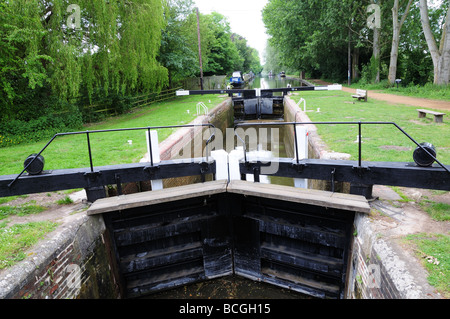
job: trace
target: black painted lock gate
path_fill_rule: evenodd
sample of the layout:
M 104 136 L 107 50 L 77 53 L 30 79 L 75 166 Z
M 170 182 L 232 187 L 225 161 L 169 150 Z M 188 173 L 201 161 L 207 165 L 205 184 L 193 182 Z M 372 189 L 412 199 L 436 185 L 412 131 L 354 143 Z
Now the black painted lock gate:
M 234 273 L 255 280 L 260 280 L 321 298 L 344 298 L 349 247 L 352 237 L 352 227 L 355 212 L 369 212 L 369 207 L 365 198 L 358 196 L 239 181 L 216 181 L 200 184 L 196 184 L 169 189 L 100 200 L 94 203 L 88 212 L 89 215 L 102 213 L 113 242 L 124 292 L 127 297 L 134 297 L 199 281 L 227 275 Z

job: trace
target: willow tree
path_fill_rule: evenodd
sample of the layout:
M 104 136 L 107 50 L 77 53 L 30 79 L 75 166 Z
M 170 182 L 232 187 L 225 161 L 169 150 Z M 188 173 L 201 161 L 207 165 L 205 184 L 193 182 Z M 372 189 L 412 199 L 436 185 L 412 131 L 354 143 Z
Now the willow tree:
M 18 72 L 27 79 L 30 87 L 49 85 L 52 94 L 62 99 L 77 97 L 85 93 L 91 98 L 95 95 L 106 96 L 111 93 L 127 95 L 143 92 L 159 90 L 167 84 L 167 70 L 156 61 L 161 43 L 161 31 L 164 27 L 163 8 L 163 0 L 126 0 L 104 1 L 76 0 L 76 4 L 68 0 L 37 1 L 19 0 L 9 0 L 3 21 L 4 38 L 8 39 L 10 45 L 20 54 L 19 58 L 28 67 Z
M 4 116 L 8 114 L 14 113 L 12 106 L 16 100 L 24 98 L 28 88 L 33 89 L 42 87 L 46 84 L 47 78 L 47 74 L 45 67 L 48 63 L 52 62 L 52 58 L 44 52 L 43 47 L 48 32 L 43 28 L 39 18 L 40 14 L 38 6 L 34 3 L 30 1 L 24 1 L 23 5 L 19 5 L 18 1 L 10 1 L 8 5 L 4 2 L 0 3 L 0 112 L 0 116 Z

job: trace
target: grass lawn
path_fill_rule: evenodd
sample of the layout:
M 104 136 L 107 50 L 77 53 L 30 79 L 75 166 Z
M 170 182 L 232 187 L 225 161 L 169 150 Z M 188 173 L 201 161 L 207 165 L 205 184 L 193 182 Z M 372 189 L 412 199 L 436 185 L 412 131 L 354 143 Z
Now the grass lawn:
M 424 200 L 420 202 L 420 206 L 435 220 L 440 221 L 450 221 L 450 204 L 445 203 L 435 202 L 428 200 Z
M 391 94 L 408 96 L 421 98 L 425 98 L 439 100 L 450 101 L 450 85 L 436 85 L 429 83 L 423 86 L 415 85 L 406 86 L 400 85 L 397 89 L 397 85 L 393 86 L 388 85 L 386 81 L 381 82 L 383 83 L 375 84 L 362 84 L 356 83 L 351 85 L 350 87 L 356 89 L 375 90 L 379 91 L 383 93 Z
M 416 107 L 389 104 L 386 102 L 374 100 L 369 98 L 368 102 L 355 102 L 350 93 L 339 91 L 308 91 L 290 97 L 297 103 L 301 96 L 306 100 L 308 115 L 312 121 L 323 122 L 330 121 L 334 122 L 339 121 L 359 121 L 394 122 L 404 130 L 419 143 L 426 142 L 432 143 L 436 147 L 438 160 L 445 165 L 450 165 L 450 124 L 445 119 L 443 124 L 435 124 L 432 118 L 419 119 L 417 114 Z M 362 161 L 386 161 L 413 162 L 412 155 L 416 145 L 392 125 L 363 125 L 362 132 Z M 356 143 L 358 132 L 358 124 L 352 125 L 317 125 L 319 134 L 332 151 L 351 154 L 353 160 L 358 160 L 358 143 Z M 316 111 L 320 107 L 320 112 Z
M 154 104 L 150 106 L 135 110 L 131 113 L 111 118 L 106 121 L 85 126 L 82 130 L 95 130 L 158 126 L 184 125 L 195 119 L 197 102 L 203 102 L 209 109 L 216 106 L 225 99 L 217 95 L 192 96 L 178 97 L 172 100 Z M 90 134 L 92 153 L 94 166 L 112 165 L 138 162 L 144 156 L 147 151 L 145 131 L 133 131 Z M 80 135 L 58 137 L 43 153 L 45 160 L 45 170 L 89 167 L 89 159 L 86 138 L 86 134 Z M 23 168 L 23 163 L 27 156 L 33 153 L 37 153 L 46 145 L 48 139 L 37 143 L 19 145 L 0 149 L 0 175 L 9 175 L 18 174 Z M 176 129 L 164 129 L 159 131 L 159 139 L 160 143 Z M 132 139 L 132 144 L 127 143 Z
M 406 240 L 411 243 L 414 244 L 416 255 L 421 259 L 422 263 L 429 273 L 428 278 L 429 283 L 435 287 L 446 298 L 450 298 L 450 256 L 448 249 L 450 246 L 450 236 L 438 234 L 417 234 L 406 236 Z
M 444 164 L 450 165 L 450 126 L 445 119 L 443 124 L 435 124 L 432 118 L 419 119 L 415 107 L 388 104 L 387 102 L 379 101 L 369 98 L 368 102 L 353 101 L 350 93 L 339 91 L 316 91 L 312 92 L 303 92 L 299 95 L 291 97 L 297 103 L 302 96 L 307 102 L 308 115 L 312 121 L 323 122 L 352 121 L 394 122 L 418 142 L 430 142 L 436 147 L 438 159 Z M 362 161 L 388 161 L 413 162 L 412 154 L 417 146 L 393 126 L 379 125 L 363 125 L 362 134 Z M 434 286 L 446 297 L 450 297 L 449 280 L 449 236 L 438 234 L 421 234 L 417 235 L 407 235 L 406 240 L 416 247 L 415 250 L 421 258 L 429 274 L 428 281 Z M 353 161 L 358 159 L 358 144 L 356 140 L 358 133 L 358 125 L 317 125 L 318 133 L 331 150 L 351 154 Z M 449 221 L 450 205 L 443 203 L 436 203 L 425 199 L 419 202 L 420 207 L 434 219 L 443 222 Z M 407 198 L 402 196 L 403 201 L 411 201 Z M 319 107 L 321 112 L 316 112 Z
M 225 99 L 214 94 L 204 96 L 193 96 L 179 97 L 172 100 L 154 104 L 148 107 L 137 109 L 131 113 L 108 119 L 107 121 L 84 126 L 83 130 L 96 130 L 139 127 L 181 125 L 190 123 L 196 116 L 196 106 L 199 101 L 203 102 L 210 108 L 214 107 Z M 13 215 L 18 216 L 25 216 L 42 212 L 46 207 L 27 204 L 20 206 L 3 205 L 20 196 L 5 198 L 0 198 L 0 269 L 9 267 L 26 258 L 26 250 L 33 245 L 41 238 L 56 228 L 58 224 L 48 221 L 9 225 L 8 217 Z M 94 166 L 138 162 L 147 151 L 145 130 L 121 132 L 90 134 Z M 45 170 L 69 168 L 89 167 L 89 160 L 85 135 L 59 137 L 44 151 L 45 165 Z M 37 143 L 23 144 L 14 147 L 0 148 L 0 175 L 18 174 L 23 168 L 23 162 L 27 156 L 33 153 L 37 153 L 47 144 L 48 139 Z M 176 129 L 164 129 L 159 131 L 159 139 L 160 143 Z M 68 204 L 72 201 L 67 197 L 57 202 L 61 205 Z M 133 141 L 130 146 L 128 139 Z
M 26 250 L 32 246 L 47 233 L 52 231 L 56 228 L 57 224 L 49 221 L 44 221 L 40 222 L 33 222 L 21 224 L 16 224 L 6 228 L 6 223 L 0 223 L 0 269 L 2 269 L 11 266 L 20 261 L 26 258 Z

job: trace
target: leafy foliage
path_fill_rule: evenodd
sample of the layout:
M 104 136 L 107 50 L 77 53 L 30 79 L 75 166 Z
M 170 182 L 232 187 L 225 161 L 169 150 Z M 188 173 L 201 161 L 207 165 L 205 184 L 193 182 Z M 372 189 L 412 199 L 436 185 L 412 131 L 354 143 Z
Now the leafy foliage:
M 186 78 L 199 76 L 197 32 L 197 22 L 192 0 L 132 0 L 100 1 L 80 0 L 74 5 L 70 0 L 38 1 L 12 0 L 0 3 L 0 121 L 0 129 L 5 145 L 16 144 L 27 138 L 33 140 L 46 137 L 56 130 L 77 128 L 86 120 L 99 119 L 95 114 L 89 113 L 85 106 L 103 105 L 118 115 L 130 109 L 130 98 L 153 92 L 157 93 L 168 86 L 175 85 Z M 244 38 L 234 43 L 229 25 L 225 17 L 217 13 L 200 16 L 200 26 L 203 66 L 206 75 L 224 75 L 237 69 L 260 72 L 261 66 L 255 50 L 248 47 Z M 37 134 L 37 127 L 44 129 Z M 54 117 L 54 113 L 63 115 Z
M 237 70 L 248 72 L 252 71 L 256 74 L 260 73 L 262 69 L 257 51 L 248 46 L 246 39 L 239 35 L 232 33 L 227 18 L 215 11 L 210 14 L 199 14 L 202 60 L 204 75 L 225 75 Z M 169 70 L 170 82 L 174 83 L 188 77 L 196 77 L 200 76 L 197 24 L 197 17 L 192 0 L 168 0 L 165 9 L 165 17 L 167 25 L 162 34 L 162 44 L 159 59 L 164 66 Z
M 142 92 L 159 91 L 168 84 L 168 71 L 157 59 L 161 43 L 161 31 L 164 27 L 162 0 L 144 0 L 93 1 L 81 0 L 76 2 L 80 10 L 70 11 L 70 2 L 66 0 L 44 1 L 14 0 L 0 3 L 0 69 L 1 97 L 0 108 L 3 121 L 15 118 L 26 121 L 58 111 L 60 106 L 82 95 L 88 96 L 90 103 L 95 98 L 107 97 L 111 94 L 130 95 Z M 69 23 L 73 17 L 79 18 L 80 28 L 75 28 Z
M 256 49 L 249 47 L 245 38 L 237 34 L 233 33 L 231 37 L 233 42 L 237 49 L 242 60 L 242 64 L 236 66 L 236 70 L 242 70 L 245 72 L 252 72 L 255 74 L 261 73 L 262 69 L 258 51 Z
M 270 0 L 268 4 L 263 11 L 263 20 L 266 26 L 268 34 L 272 36 L 269 41 L 271 46 L 278 51 L 279 57 L 288 69 L 294 71 L 304 70 L 312 76 L 316 75 L 331 78 L 341 78 L 347 74 L 347 54 L 349 22 L 353 17 L 357 25 L 356 16 L 351 10 L 352 2 L 344 0 L 322 1 L 311 0 L 307 1 L 292 1 Z
M 277 72 L 284 70 L 293 73 L 304 71 L 311 77 L 320 77 L 336 81 L 345 81 L 348 75 L 348 52 L 350 47 L 353 79 L 359 78 L 359 73 L 363 70 L 362 78 L 365 83 L 372 83 L 376 77 L 377 67 L 381 68 L 381 77 L 386 78 L 390 59 L 393 30 L 392 11 L 394 0 L 377 1 L 371 0 L 334 0 L 326 1 L 314 0 L 298 1 L 269 0 L 263 11 L 263 20 L 267 29 L 267 33 L 271 36 L 266 54 L 268 64 L 265 69 Z M 400 40 L 397 78 L 403 78 L 403 83 L 426 84 L 433 76 L 433 66 L 420 21 L 419 5 L 415 1 L 402 29 Z M 368 14 L 365 9 L 372 3 L 380 4 L 381 13 L 381 29 L 379 29 L 379 44 L 380 50 L 379 61 L 372 59 L 374 31 L 367 27 Z M 433 34 L 436 39 L 441 39 L 445 17 L 449 4 L 449 0 L 443 0 L 440 6 L 430 7 L 429 14 Z M 407 2 L 402 1 L 399 14 L 403 13 Z
M 160 52 L 158 59 L 168 70 L 169 74 L 169 81 L 173 83 L 188 77 L 192 77 L 200 72 L 198 60 L 198 54 L 197 39 L 192 36 L 197 34 L 195 30 L 196 26 L 196 22 L 193 18 L 192 0 L 167 0 L 164 10 L 164 15 L 166 23 L 166 27 L 162 32 L 162 38 Z

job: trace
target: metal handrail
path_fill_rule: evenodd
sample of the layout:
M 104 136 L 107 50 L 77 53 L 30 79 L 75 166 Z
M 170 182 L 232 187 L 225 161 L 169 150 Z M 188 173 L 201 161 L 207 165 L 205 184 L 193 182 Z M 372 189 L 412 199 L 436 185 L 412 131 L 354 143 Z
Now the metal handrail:
M 145 127 L 135 128 L 113 129 L 87 131 L 69 132 L 63 133 L 59 133 L 55 134 L 39 153 L 35 155 L 33 159 L 27 164 L 21 172 L 7 187 L 11 187 L 23 174 L 28 168 L 47 148 L 56 138 L 62 136 L 75 135 L 86 134 L 90 165 L 91 173 L 93 173 L 94 169 L 92 157 L 92 153 L 90 139 L 90 134 L 112 132 L 128 131 L 147 130 L 149 135 L 148 145 L 150 152 L 149 156 L 152 167 L 154 165 L 153 160 L 152 147 L 150 135 L 150 131 L 154 129 L 180 128 L 195 127 L 208 127 L 213 128 L 213 132 L 206 142 L 206 161 L 209 161 L 208 150 L 208 145 L 211 141 L 215 134 L 215 126 L 209 123 L 203 124 L 193 124 L 181 125 L 163 126 Z
M 450 170 L 443 164 L 433 155 L 426 149 L 416 141 L 407 133 L 399 126 L 394 122 L 364 122 L 358 121 L 360 122 L 288 122 L 246 123 L 239 123 L 235 125 L 234 130 L 236 136 L 240 139 L 243 144 L 244 152 L 244 159 L 247 164 L 246 145 L 244 140 L 237 134 L 236 130 L 238 127 L 261 126 L 272 126 L 289 125 L 293 125 L 294 129 L 295 149 L 296 159 L 296 163 L 299 164 L 298 147 L 297 142 L 296 125 L 318 125 L 322 124 L 333 125 L 358 125 L 358 167 L 362 167 L 362 137 L 361 135 L 362 125 L 393 125 L 414 143 L 422 150 L 427 154 L 446 171 L 450 174 Z

